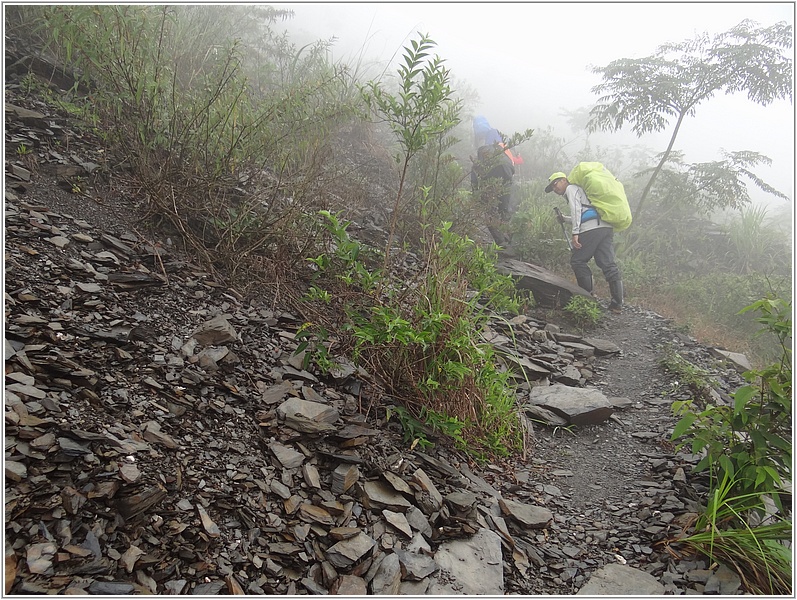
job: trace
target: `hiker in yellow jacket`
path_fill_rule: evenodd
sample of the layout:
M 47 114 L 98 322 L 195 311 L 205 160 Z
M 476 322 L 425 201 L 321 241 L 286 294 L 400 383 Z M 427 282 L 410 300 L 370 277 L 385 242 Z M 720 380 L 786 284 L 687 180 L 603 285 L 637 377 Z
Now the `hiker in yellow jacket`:
M 616 263 L 613 241 L 613 226 L 601 220 L 599 213 L 589 201 L 583 188 L 569 182 L 564 172 L 556 172 L 549 177 L 546 193 L 553 191 L 567 200 L 570 208 L 570 216 L 565 216 L 557 212 L 557 219 L 561 222 L 570 221 L 572 228 L 571 258 L 570 263 L 579 286 L 594 296 L 593 275 L 588 263 L 593 257 L 608 283 L 611 295 L 609 310 L 618 313 L 622 311 L 623 301 L 623 286 L 621 272 Z

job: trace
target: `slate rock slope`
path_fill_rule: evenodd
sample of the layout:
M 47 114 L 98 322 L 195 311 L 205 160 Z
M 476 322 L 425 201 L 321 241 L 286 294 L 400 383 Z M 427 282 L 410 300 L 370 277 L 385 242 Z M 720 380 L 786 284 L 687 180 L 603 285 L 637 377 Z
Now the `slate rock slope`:
M 739 379 L 735 370 L 718 367 L 705 348 L 678 334 L 660 316 L 631 307 L 585 338 L 546 321 L 553 313 L 528 313 L 512 321 L 513 337 L 499 319 L 485 333 L 517 377 L 520 402 L 530 428 L 525 455 L 479 466 L 441 442 L 428 452 L 412 451 L 353 368 L 336 379 L 305 370 L 294 339 L 302 320 L 288 311 L 243 299 L 143 225 L 134 191 L 113 188 L 91 177 L 100 156 L 92 140 L 73 135 L 68 156 L 54 143 L 70 126 L 42 102 L 12 96 L 6 99 L 21 109 L 6 110 L 4 285 L 6 593 L 17 594 L 427 594 L 574 594 L 606 565 L 623 564 L 651 575 L 668 593 L 703 592 L 714 573 L 703 559 L 676 560 L 663 543 L 683 529 L 700 504 L 700 481 L 688 475 L 695 458 L 678 452 L 670 445 L 672 384 L 657 366 L 659 344 L 674 343 L 719 374 L 726 394 Z M 533 389 L 556 384 L 600 390 L 612 408 L 598 419 L 570 426 L 574 415 L 561 408 L 546 422 L 535 409 Z M 83 179 L 81 193 L 62 183 L 77 174 Z M 24 143 L 33 156 L 15 151 Z

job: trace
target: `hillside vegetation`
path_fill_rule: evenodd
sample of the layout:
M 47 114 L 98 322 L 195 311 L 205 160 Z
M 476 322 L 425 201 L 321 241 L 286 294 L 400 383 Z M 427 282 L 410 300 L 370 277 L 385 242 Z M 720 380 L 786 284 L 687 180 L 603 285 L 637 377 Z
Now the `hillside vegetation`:
M 91 128 L 103 122 L 109 162 L 105 167 L 141 186 L 154 218 L 170 225 L 193 253 L 235 285 L 280 295 L 284 279 L 307 279 L 314 267 L 306 259 L 319 256 L 330 239 L 319 210 L 327 210 L 345 220 L 365 216 L 386 227 L 387 240 L 379 242 L 383 270 L 390 271 L 391 247 L 418 250 L 444 222 L 457 234 L 477 241 L 488 209 L 473 199 L 469 185 L 472 91 L 461 96 L 429 36 L 421 36 L 407 49 L 397 70 L 376 81 L 364 81 L 358 66 L 327 60 L 327 41 L 297 48 L 286 34 L 275 34 L 275 24 L 292 13 L 266 6 L 197 6 L 52 7 L 10 6 L 7 17 L 9 36 L 60 61 L 76 85 L 62 104 Z M 622 178 L 635 213 L 644 201 L 646 216 L 616 238 L 629 301 L 661 311 L 707 342 L 747 352 L 758 365 L 776 358 L 776 340 L 754 336 L 756 323 L 738 311 L 767 293 L 788 298 L 791 288 L 791 234 L 778 227 L 782 215 L 751 205 L 745 180 L 776 196 L 784 196 L 754 175 L 754 167 L 770 160 L 757 152 L 726 152 L 724 160 L 688 165 L 674 149 L 657 158 L 641 152 L 585 147 L 569 153 L 563 139 L 552 131 L 529 131 L 505 136 L 526 158 L 515 179 L 514 201 L 518 209 L 509 226 L 517 256 L 569 277 L 568 251 L 551 209 L 556 199 L 541 192 L 548 175 L 580 160 L 600 160 Z M 618 60 L 597 72 L 623 72 L 630 79 L 664 60 L 670 66 L 656 75 L 670 80 L 675 98 L 659 100 L 679 104 L 681 112 L 673 139 L 691 108 L 709 99 L 714 90 L 749 90 L 751 100 L 764 104 L 790 96 L 791 62 L 781 51 L 790 47 L 790 29 L 781 24 L 765 29 L 747 22 L 715 39 L 660 49 L 652 59 Z M 758 41 L 783 78 L 765 84 L 750 73 L 740 82 L 739 57 L 715 71 L 701 96 L 686 99 L 691 79 L 701 79 L 700 61 L 709 62 L 744 39 Z M 659 105 L 628 105 L 611 121 L 605 108 L 624 91 L 606 84 L 594 90 L 604 95 L 585 128 L 612 129 L 632 122 L 636 131 L 662 130 L 667 122 Z M 692 53 L 694 59 L 671 58 L 679 50 Z
M 170 228 L 192 254 L 244 294 L 268 294 L 277 302 L 303 302 L 311 315 L 305 333 L 317 360 L 328 360 L 329 337 L 374 365 L 394 365 L 384 376 L 389 385 L 417 390 L 419 407 L 451 385 L 459 388 L 472 366 L 486 364 L 482 351 L 463 359 L 462 349 L 478 347 L 464 332 L 474 331 L 485 298 L 505 310 L 518 302 L 490 265 L 492 246 L 471 240 L 485 240 L 481 226 L 489 212 L 469 190 L 469 107 L 452 86 L 451 75 L 429 36 L 419 35 L 405 50 L 396 72 L 376 81 L 362 81 L 355 65 L 328 62 L 323 41 L 298 49 L 285 34 L 275 34 L 274 25 L 291 13 L 266 6 L 121 6 L 9 7 L 8 35 L 64 64 L 63 76 L 74 79 L 69 96 L 54 99 L 103 139 L 107 152 L 104 170 L 139 187 L 153 219 Z M 552 210 L 555 199 L 541 191 L 548 174 L 571 161 L 602 160 L 618 172 L 640 174 L 623 180 L 636 213 L 644 195 L 648 217 L 616 237 L 629 300 L 671 316 L 706 341 L 749 353 L 759 366 L 776 358 L 780 349 L 772 336 L 754 336 L 758 324 L 741 309 L 767 294 L 788 299 L 791 286 L 791 247 L 787 236 L 776 230 L 765 209 L 752 207 L 742 177 L 781 197 L 750 170 L 769 159 L 752 152 L 731 152 L 715 163 L 686 164 L 673 151 L 652 170 L 642 157 L 586 148 L 568 158 L 554 133 L 528 131 L 504 137 L 528 158 L 517 178 L 514 193 L 518 208 L 508 226 L 516 255 L 570 277 L 566 247 Z M 745 38 L 771 39 L 771 60 L 779 60 L 788 32 L 779 25 L 766 30 L 745 23 L 709 43 L 659 50 L 661 57 L 680 49 L 711 55 Z M 612 122 L 604 108 L 619 91 L 606 84 L 588 127 L 615 128 L 629 120 L 642 130 L 664 127 L 643 115 L 663 109 L 627 104 Z M 738 83 L 731 64 L 700 97 L 684 101 L 683 114 L 723 86 L 758 86 L 751 99 L 765 104 L 785 95 L 779 81 Z M 384 239 L 364 244 L 347 230 L 350 219 L 383 226 Z M 410 252 L 426 264 L 407 286 L 403 276 L 390 278 Z M 676 88 L 701 75 L 685 68 L 668 74 Z M 625 70 L 630 78 L 643 64 L 616 62 L 604 71 Z M 730 210 L 723 226 L 713 226 L 708 219 L 718 209 Z M 441 352 L 429 364 L 411 357 L 430 348 Z M 484 382 L 478 396 L 491 397 L 492 382 Z M 409 364 L 418 371 L 401 382 Z M 31 74 L 25 85 L 43 85 Z M 429 373 L 447 373 L 441 382 Z
M 497 367 L 492 348 L 480 335 L 489 315 L 511 318 L 531 299 L 518 293 L 511 279 L 496 272 L 497 249 L 482 227 L 495 207 L 485 206 L 469 187 L 471 107 L 453 86 L 453 76 L 429 35 L 420 33 L 403 49 L 396 67 L 379 80 L 363 80 L 356 66 L 328 61 L 324 42 L 298 48 L 273 26 L 291 13 L 266 6 L 28 6 L 6 7 L 11 67 L 24 71 L 20 91 L 45 95 L 103 145 L 101 174 L 137 191 L 150 219 L 241 297 L 264 298 L 303 317 L 298 337 L 306 362 L 327 373 L 352 363 L 366 368 L 376 383 L 402 403 L 393 410 L 415 445 L 425 443 L 424 428 L 443 433 L 476 458 L 512 455 L 522 449 L 524 436 L 509 375 Z M 745 181 L 784 199 L 753 171 L 768 158 L 752 151 L 732 151 L 711 163 L 686 164 L 672 145 L 657 158 L 586 147 L 569 156 L 553 131 L 505 134 L 505 142 L 528 158 L 515 179 L 516 212 L 506 226 L 516 256 L 571 278 L 566 241 L 552 210 L 557 199 L 542 192 L 549 173 L 582 160 L 600 160 L 622 177 L 634 210 L 647 216 L 616 238 L 629 301 L 677 318 L 684 328 L 711 343 L 750 353 L 757 365 L 731 407 L 716 407 L 699 395 L 674 407 L 681 420 L 672 438 L 705 454 L 716 492 L 704 525 L 708 531 L 730 523 L 738 536 L 750 531 L 737 512 L 765 514 L 770 496 L 783 512 L 780 496 L 790 479 L 791 449 L 791 243 L 762 208 L 752 207 Z M 790 47 L 791 27 L 744 24 L 709 43 L 661 48 L 659 59 L 676 51 L 721 58 L 715 70 L 719 79 L 678 110 L 678 125 L 717 90 L 744 91 L 759 104 L 792 98 L 780 76 L 767 83 L 753 73 L 735 80 L 745 55 L 727 56 L 742 40 L 755 41 L 790 81 L 791 61 L 782 52 Z M 606 85 L 588 127 L 614 130 L 629 120 L 641 131 L 658 129 L 660 106 L 620 105 L 626 91 Z M 664 69 L 676 90 L 690 89 L 703 70 Z M 605 69 L 605 75 L 639 76 L 637 64 L 618 61 Z M 783 518 L 774 535 L 780 560 L 784 532 L 790 535 L 791 521 Z M 691 376 L 695 371 L 675 358 L 668 367 Z M 712 537 L 692 541 L 714 553 Z M 765 581 L 769 566 L 753 572 Z

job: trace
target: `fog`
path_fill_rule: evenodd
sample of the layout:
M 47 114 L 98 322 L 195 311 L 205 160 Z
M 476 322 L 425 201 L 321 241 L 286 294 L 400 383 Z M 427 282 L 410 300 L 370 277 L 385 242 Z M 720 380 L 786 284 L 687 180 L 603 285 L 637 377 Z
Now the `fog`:
M 332 58 L 370 69 L 370 73 L 393 71 L 404 46 L 420 32 L 427 34 L 438 44 L 434 52 L 446 60 L 455 82 L 469 86 L 478 93 L 479 101 L 473 108 L 475 114 L 485 114 L 491 125 L 508 134 L 529 128 L 539 130 L 552 127 L 556 135 L 570 139 L 577 137 L 568 124 L 565 113 L 591 107 L 598 97 L 589 90 L 602 79 L 589 68 L 603 66 L 618 58 L 640 58 L 654 54 L 659 44 L 684 41 L 706 32 L 712 35 L 724 32 L 748 18 L 766 27 L 782 20 L 794 25 L 794 3 L 453 3 L 357 3 L 285 3 L 272 6 L 293 10 L 295 16 L 283 25 L 298 43 L 335 38 L 331 51 Z M 765 107 L 754 104 L 742 93 L 730 96 L 717 96 L 699 106 L 695 117 L 685 120 L 674 149 L 683 151 L 686 162 L 700 162 L 721 159 L 720 151 L 751 150 L 772 158 L 772 167 L 758 166 L 755 171 L 769 184 L 793 198 L 794 180 L 794 105 L 783 99 Z M 599 137 L 602 146 L 641 145 L 655 152 L 664 151 L 672 129 L 638 138 L 629 129 Z M 787 202 L 751 188 L 752 198 L 781 209 Z

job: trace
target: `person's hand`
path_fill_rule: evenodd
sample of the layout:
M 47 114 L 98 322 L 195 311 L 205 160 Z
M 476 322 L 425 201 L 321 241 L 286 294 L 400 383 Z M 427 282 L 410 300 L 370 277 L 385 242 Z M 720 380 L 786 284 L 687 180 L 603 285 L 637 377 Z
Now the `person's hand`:
M 578 249 L 580 249 L 582 246 L 579 241 L 579 235 L 575 233 L 572 237 L 572 244 L 573 248 Z
M 566 220 L 564 216 L 561 212 L 557 212 L 556 215 L 557 220 L 560 224 L 564 224 Z

